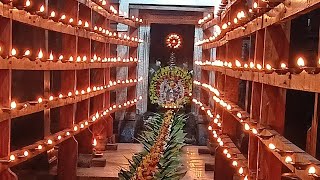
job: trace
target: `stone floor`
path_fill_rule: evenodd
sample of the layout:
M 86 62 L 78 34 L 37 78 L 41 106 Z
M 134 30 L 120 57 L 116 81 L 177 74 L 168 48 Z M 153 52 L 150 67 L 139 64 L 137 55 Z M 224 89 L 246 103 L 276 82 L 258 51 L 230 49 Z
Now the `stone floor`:
M 130 158 L 135 153 L 141 151 L 141 146 L 138 144 L 123 144 L 119 143 L 117 151 L 107 151 L 104 155 L 107 161 L 106 167 L 100 168 L 97 167 L 93 168 L 78 168 L 78 175 L 80 180 L 96 179 L 100 180 L 111 179 L 117 179 L 120 166 L 125 168 L 129 165 L 126 158 Z M 183 149 L 184 153 L 183 156 L 184 164 L 187 168 L 187 173 L 183 180 L 206 180 L 213 179 L 213 171 L 205 172 L 205 163 L 208 162 L 212 163 L 214 160 L 213 156 L 209 155 L 199 155 L 197 150 L 201 147 L 193 146 L 185 146 Z M 200 148 L 205 148 L 204 146 Z

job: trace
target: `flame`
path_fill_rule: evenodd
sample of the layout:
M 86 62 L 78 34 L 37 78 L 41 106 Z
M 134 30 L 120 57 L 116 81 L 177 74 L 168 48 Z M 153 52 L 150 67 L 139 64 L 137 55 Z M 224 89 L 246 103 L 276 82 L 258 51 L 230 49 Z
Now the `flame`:
M 250 128 L 249 124 L 245 123 L 244 127 L 247 132 L 248 130 L 249 132 Z
M 285 63 L 281 63 L 281 68 L 283 69 L 287 68 L 286 64 Z
M 232 165 L 236 167 L 238 164 L 238 162 L 237 161 L 233 161 L 232 164 Z
M 53 10 L 50 14 L 50 17 L 55 17 L 56 15 L 56 14 Z
M 316 170 L 314 166 L 312 166 L 308 169 L 308 173 L 311 174 L 315 174 L 316 172 Z
M 267 70 L 271 70 L 272 68 L 273 67 L 269 64 L 267 64 L 266 67 Z
M 236 18 L 234 18 L 234 23 L 237 24 L 238 23 L 238 19 Z
M 10 105 L 11 109 L 15 109 L 17 107 L 17 103 L 14 101 L 12 101 Z
M 96 145 L 97 147 L 97 141 L 94 137 L 92 145 L 95 147 Z
M 40 8 L 40 12 L 44 12 L 45 10 L 45 8 L 43 4 Z
M 273 150 L 277 148 L 276 147 L 274 144 L 271 143 L 268 145 L 269 149 Z
M 289 156 L 288 155 L 285 159 L 286 164 L 287 163 L 291 163 L 293 161 L 291 157 Z
M 29 56 L 31 53 L 31 51 L 30 50 L 26 50 L 24 54 L 25 56 Z
M 38 58 L 41 59 L 43 58 L 43 53 L 41 49 L 40 50 L 38 54 Z
M 237 60 L 235 61 L 236 67 L 241 67 L 241 64 L 239 60 Z
M 16 48 L 15 50 L 14 47 L 11 51 L 11 55 L 14 56 L 17 54 Z
M 305 63 L 303 58 L 301 57 L 299 57 L 297 61 L 298 66 L 302 67 L 305 66 Z
M 31 1 L 29 0 L 28 0 L 25 2 L 25 6 L 28 7 L 31 5 Z
M 243 167 L 240 167 L 238 171 L 240 175 L 244 173 L 244 171 Z
M 254 2 L 253 7 L 253 8 L 257 9 L 255 8 L 258 8 L 258 3 L 256 2 Z
M 52 51 L 49 56 L 49 60 L 53 60 L 54 58 L 53 53 L 52 55 Z

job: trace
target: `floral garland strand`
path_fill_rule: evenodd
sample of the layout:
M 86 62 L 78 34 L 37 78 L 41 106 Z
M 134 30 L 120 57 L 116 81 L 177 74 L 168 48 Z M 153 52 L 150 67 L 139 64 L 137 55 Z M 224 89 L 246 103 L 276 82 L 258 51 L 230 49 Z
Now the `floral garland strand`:
M 127 159 L 130 165 L 128 169 L 121 169 L 119 173 L 119 179 L 124 180 L 154 180 L 158 179 L 167 180 L 179 180 L 186 174 L 185 168 L 181 164 L 181 155 L 182 153 L 181 148 L 185 145 L 184 141 L 186 133 L 182 132 L 187 118 L 185 114 L 176 115 L 171 109 L 162 115 L 156 113 L 152 117 L 150 121 L 146 121 L 145 130 L 142 132 L 137 140 L 143 145 L 143 151 L 137 153 L 132 156 L 132 159 Z
M 171 111 L 171 110 L 166 112 L 160 132 L 157 139 L 155 143 L 152 147 L 151 147 L 149 155 L 148 153 L 145 157 L 144 156 L 142 162 L 138 168 L 137 167 L 136 173 L 132 180 L 144 180 L 155 179 L 153 178 L 156 172 L 158 163 L 159 163 L 160 159 L 163 154 L 165 150 L 165 143 L 168 139 L 170 134 L 170 127 L 172 123 L 173 117 L 173 111 Z

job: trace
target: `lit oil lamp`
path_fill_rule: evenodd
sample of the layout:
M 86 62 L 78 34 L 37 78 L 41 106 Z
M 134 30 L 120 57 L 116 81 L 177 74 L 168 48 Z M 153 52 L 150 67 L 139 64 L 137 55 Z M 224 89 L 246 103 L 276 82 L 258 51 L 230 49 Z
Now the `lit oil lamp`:
M 283 75 L 288 73 L 289 71 L 289 70 L 286 64 L 285 63 L 281 63 L 280 68 L 279 69 L 275 69 L 275 72 L 278 74 Z
M 270 64 L 266 64 L 264 72 L 267 74 L 270 74 L 274 72 L 274 70 Z
M 43 17 L 45 14 L 45 9 L 44 5 L 41 5 L 38 11 L 36 11 L 36 14 Z
M 31 55 L 31 51 L 30 50 L 26 50 L 23 56 L 24 57 L 29 57 Z

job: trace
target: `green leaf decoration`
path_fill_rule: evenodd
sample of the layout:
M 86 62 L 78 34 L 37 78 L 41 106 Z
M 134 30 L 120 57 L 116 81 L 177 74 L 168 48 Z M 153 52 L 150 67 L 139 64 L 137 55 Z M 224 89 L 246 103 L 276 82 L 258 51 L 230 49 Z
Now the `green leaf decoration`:
M 145 129 L 136 140 L 144 146 L 142 152 L 133 155 L 132 160 L 128 159 L 129 165 L 129 169 L 121 169 L 118 175 L 120 180 L 176 180 L 180 179 L 186 174 L 186 170 L 181 165 L 181 149 L 185 144 L 184 142 L 186 134 L 183 130 L 187 117 L 186 115 L 174 115 L 173 111 L 169 110 L 164 114 L 155 114 L 148 122 L 146 120 Z

